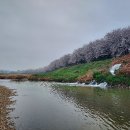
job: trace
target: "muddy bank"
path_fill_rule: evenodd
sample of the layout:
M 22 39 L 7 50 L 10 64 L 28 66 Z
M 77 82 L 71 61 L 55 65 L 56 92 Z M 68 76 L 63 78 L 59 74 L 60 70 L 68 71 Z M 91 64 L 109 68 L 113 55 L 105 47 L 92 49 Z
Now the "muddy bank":
M 7 88 L 8 87 L 2 86 L 0 86 L 0 130 L 15 130 L 15 127 L 13 122 L 9 116 L 9 114 L 12 110 L 13 112 L 13 108 L 10 107 L 11 105 L 15 103 L 16 102 L 12 100 L 11 97 L 14 96 L 15 96 L 15 91 Z

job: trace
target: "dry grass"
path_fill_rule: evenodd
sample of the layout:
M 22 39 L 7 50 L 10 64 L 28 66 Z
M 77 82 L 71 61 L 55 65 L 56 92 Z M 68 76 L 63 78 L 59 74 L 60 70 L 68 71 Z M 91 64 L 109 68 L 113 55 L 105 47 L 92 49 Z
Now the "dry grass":
M 32 75 L 26 74 L 0 74 L 0 79 L 15 79 L 20 80 L 27 79 Z

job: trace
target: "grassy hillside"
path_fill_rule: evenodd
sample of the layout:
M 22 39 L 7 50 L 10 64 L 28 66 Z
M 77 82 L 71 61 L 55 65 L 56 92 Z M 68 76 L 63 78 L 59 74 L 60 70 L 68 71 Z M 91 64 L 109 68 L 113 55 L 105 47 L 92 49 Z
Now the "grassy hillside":
M 129 65 L 130 61 L 129 59 L 130 55 L 129 53 L 129 55 L 125 55 L 125 56 L 113 59 L 102 60 L 100 61 L 96 61 L 89 63 L 76 65 L 68 67 L 58 69 L 54 71 L 43 74 L 37 74 L 33 75 L 33 78 L 36 79 L 51 81 L 66 82 L 74 82 L 78 81 L 81 82 L 85 82 L 87 83 L 93 80 L 95 80 L 100 83 L 100 82 L 104 82 L 106 81 L 109 85 L 113 86 L 117 86 L 121 88 L 122 87 L 126 86 L 129 87 L 130 85 L 130 76 L 128 72 L 130 71 L 128 67 L 127 68 L 127 72 L 125 68 Z M 109 71 L 110 67 L 115 64 L 117 64 L 120 63 L 122 64 L 122 67 L 116 72 L 116 76 L 113 76 Z
M 68 67 L 58 69 L 54 71 L 43 74 L 38 74 L 34 75 L 35 77 L 40 78 L 44 78 L 50 80 L 57 81 L 68 82 L 72 82 L 76 81 L 86 74 L 88 73 L 86 72 L 93 71 L 91 72 L 96 72 L 102 69 L 107 70 L 109 67 L 111 63 L 111 59 L 106 59 L 108 60 L 96 61 L 89 63 L 76 65 Z

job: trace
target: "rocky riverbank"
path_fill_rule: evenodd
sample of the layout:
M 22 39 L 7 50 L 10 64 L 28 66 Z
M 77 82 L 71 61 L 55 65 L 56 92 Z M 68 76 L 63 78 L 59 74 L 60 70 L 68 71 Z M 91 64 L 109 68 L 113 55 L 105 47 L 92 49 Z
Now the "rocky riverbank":
M 15 94 L 14 90 L 8 89 L 8 88 L 4 86 L 0 86 L 0 130 L 15 130 L 15 128 L 14 124 L 9 115 L 10 112 L 13 111 L 13 108 L 10 106 L 16 102 L 14 101 L 13 101 L 11 97 L 14 96 L 15 96 Z

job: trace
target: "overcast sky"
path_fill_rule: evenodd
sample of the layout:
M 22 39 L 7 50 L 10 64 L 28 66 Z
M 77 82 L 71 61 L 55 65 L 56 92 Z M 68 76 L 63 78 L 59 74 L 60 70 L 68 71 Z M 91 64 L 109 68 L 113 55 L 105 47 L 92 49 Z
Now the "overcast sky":
M 130 0 L 0 0 L 0 69 L 8 70 L 6 69 L 12 70 L 36 68 L 42 67 L 48 65 L 52 61 L 64 55 L 65 54 L 72 53 L 74 49 L 81 47 L 89 42 L 102 37 L 108 32 L 114 29 L 122 27 L 126 27 L 130 25 Z

